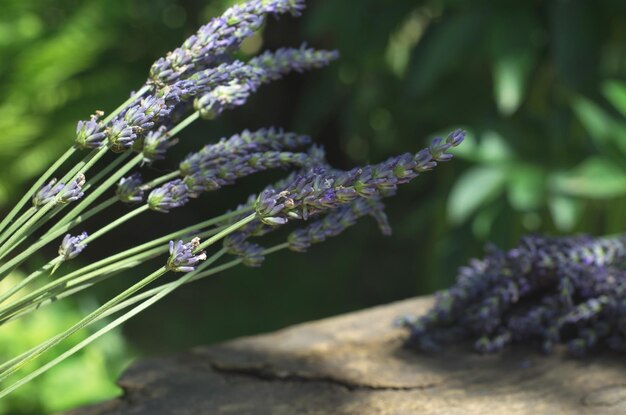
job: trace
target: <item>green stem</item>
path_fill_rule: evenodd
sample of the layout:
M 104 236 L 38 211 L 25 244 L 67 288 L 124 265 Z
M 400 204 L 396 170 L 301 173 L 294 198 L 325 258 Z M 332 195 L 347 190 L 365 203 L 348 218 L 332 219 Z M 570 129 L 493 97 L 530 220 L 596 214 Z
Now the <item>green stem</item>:
M 94 216 L 106 209 L 118 201 L 118 196 L 113 196 L 90 209 L 86 212 L 80 215 L 74 219 L 69 223 L 63 227 L 62 226 L 63 231 L 61 232 L 66 232 L 71 229 L 77 225 Z M 55 225 L 52 229 L 48 230 L 40 239 L 46 238 L 54 232 L 57 232 L 60 228 Z
M 139 154 L 118 170 L 92 192 L 79 202 L 64 218 L 59 221 L 57 225 L 60 226 L 67 224 L 89 206 L 103 193 L 116 183 L 129 171 L 141 162 L 143 158 L 141 154 Z
M 256 213 L 252 213 L 215 235 L 205 241 L 198 246 L 195 251 L 197 253 L 210 246 L 221 239 L 233 232 L 234 232 L 247 224 L 252 221 L 256 218 Z
M 45 372 L 105 334 L 136 315 L 161 299 L 192 278 L 195 272 L 191 272 L 182 277 L 167 289 L 162 290 L 151 298 L 115 320 L 91 335 L 59 356 L 26 376 L 0 392 L 0 399 Z M 223 255 L 224 251 L 223 249 L 205 262 L 213 262 Z M 95 319 L 99 319 L 104 316 L 110 314 L 108 310 Z M 56 344 L 63 339 L 57 341 L 53 339 Z M 29 356 L 27 361 L 33 358 Z M 52 345 L 46 347 L 49 349 Z
M 48 292 L 55 294 L 58 288 L 65 285 L 68 281 L 76 279 L 81 276 L 90 273 L 95 270 L 96 274 L 88 274 L 96 276 L 120 266 L 120 261 L 133 256 L 139 253 L 148 256 L 152 255 L 151 251 L 146 251 L 152 248 L 162 245 L 158 250 L 165 253 L 167 249 L 166 243 L 170 240 L 194 233 L 200 230 L 228 220 L 246 213 L 253 209 L 250 207 L 245 207 L 235 211 L 226 213 L 211 219 L 190 226 L 148 242 L 118 253 L 74 271 L 30 293 L 26 296 L 18 300 L 17 302 L 0 308 L 0 324 L 7 322 L 7 316 L 11 315 L 35 301 L 39 301 L 40 297 Z M 208 230 L 198 235 L 200 237 L 207 237 L 227 228 L 227 225 L 221 228 Z M 135 256 L 133 260 L 139 260 L 140 256 Z
M 0 303 L 4 302 L 13 295 L 29 284 L 31 282 L 41 275 L 45 273 L 61 262 L 62 258 L 58 256 L 52 260 L 36 271 L 35 271 L 28 276 L 12 287 L 7 291 L 0 296 Z
M 97 183 L 112 172 L 116 170 L 120 164 L 122 164 L 132 153 L 128 151 L 122 154 L 121 154 L 113 160 L 105 167 L 101 169 L 98 173 L 88 180 L 83 188 L 84 193 L 85 192 L 92 187 L 96 183 Z
M 35 359 L 47 351 L 83 328 L 87 326 L 107 311 L 136 292 L 153 282 L 168 272 L 167 268 L 164 266 L 154 272 L 110 300 L 89 314 L 71 327 L 42 346 L 38 346 L 28 351 L 25 357 L 0 374 L 0 381 L 1 383 L 27 363 Z M 0 395 L 8 393 L 4 390 Z
M 159 177 L 151 181 L 146 183 L 141 186 L 144 190 L 148 190 L 153 188 L 159 185 L 174 179 L 178 178 L 180 175 L 180 171 L 176 171 L 172 172 Z
M 30 206 L 23 214 L 18 217 L 19 218 L 5 230 L 0 237 L 0 243 L 2 243 L 8 239 L 12 234 L 24 224 L 24 222 L 31 218 L 34 213 L 38 210 L 33 206 Z
M 199 113 L 200 112 L 196 111 L 181 122 L 177 125 L 171 130 L 168 133 L 169 136 L 172 137 L 176 135 L 189 125 L 195 121 L 199 118 Z
M 76 152 L 76 148 L 71 147 L 52 164 L 31 187 L 11 210 L 3 219 L 0 223 L 0 231 L 4 230 L 7 226 L 32 197 L 58 168 L 63 164 Z
M 114 229 L 124 223 L 144 212 L 149 209 L 149 205 L 145 204 L 122 216 L 116 220 L 103 227 L 94 233 L 90 235 L 85 239 L 84 243 L 92 242 L 99 237 Z

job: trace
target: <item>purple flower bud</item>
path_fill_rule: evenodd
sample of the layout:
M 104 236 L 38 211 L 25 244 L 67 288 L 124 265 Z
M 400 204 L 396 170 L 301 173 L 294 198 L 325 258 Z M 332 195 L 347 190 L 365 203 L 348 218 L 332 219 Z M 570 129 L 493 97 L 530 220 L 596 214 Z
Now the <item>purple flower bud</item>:
M 88 245 L 82 242 L 88 237 L 87 231 L 80 234 L 81 235 L 74 236 L 67 234 L 62 241 L 61 245 L 59 247 L 58 253 L 62 261 L 66 261 L 74 258 L 80 254 Z
M 61 205 L 67 204 L 71 202 L 75 201 L 81 198 L 85 194 L 82 192 L 82 188 L 86 181 L 84 174 L 79 174 L 77 178 L 61 191 L 57 203 Z
M 65 186 L 62 182 L 57 184 L 57 179 L 53 178 L 47 184 L 43 186 L 33 195 L 32 202 L 34 206 L 38 208 L 54 200 L 58 194 Z
M 229 254 L 239 256 L 242 260 L 243 264 L 250 267 L 260 267 L 264 261 L 263 248 L 256 244 L 252 243 L 247 240 L 248 234 L 244 232 L 238 232 L 225 237 L 223 244 Z
M 118 199 L 124 203 L 141 203 L 144 199 L 144 190 L 142 187 L 143 182 L 140 173 L 135 173 L 130 176 L 125 178 L 120 179 L 116 192 Z
M 76 132 L 77 136 L 75 140 L 75 145 L 78 147 L 83 149 L 88 148 L 98 148 L 102 146 L 107 136 L 102 124 L 98 122 L 99 113 L 91 116 L 90 120 L 86 121 L 79 121 L 77 125 Z
M 168 213 L 170 209 L 181 207 L 189 201 L 189 191 L 187 185 L 182 180 L 178 179 L 169 182 L 160 187 L 155 189 L 148 195 L 147 202 L 150 209 L 164 213 Z
M 194 271 L 198 263 L 205 260 L 207 258 L 204 251 L 199 252 L 195 252 L 200 244 L 200 238 L 193 238 L 189 243 L 185 243 L 181 240 L 176 242 L 172 241 L 169 242 L 169 251 L 170 255 L 166 265 L 167 269 L 176 272 L 189 272 Z
M 159 130 L 149 132 L 143 140 L 141 152 L 145 162 L 152 162 L 164 159 L 167 150 L 178 143 L 178 139 L 169 137 L 167 134 L 167 128 L 163 126 L 158 129 Z

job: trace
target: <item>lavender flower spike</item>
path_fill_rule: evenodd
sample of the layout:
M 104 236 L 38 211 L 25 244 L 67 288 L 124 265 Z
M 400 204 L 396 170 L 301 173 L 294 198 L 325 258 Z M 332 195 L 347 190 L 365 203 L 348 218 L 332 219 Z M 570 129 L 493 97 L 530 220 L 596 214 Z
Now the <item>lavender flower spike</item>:
M 290 132 L 285 132 L 281 129 L 272 128 L 265 128 L 252 132 L 246 130 L 229 138 L 221 138 L 219 142 L 207 145 L 197 152 L 189 154 L 179 165 L 179 170 L 183 176 L 190 175 L 198 171 L 215 167 L 227 160 L 240 156 L 267 151 L 275 151 L 294 150 L 311 144 L 311 137 L 304 135 L 300 135 Z
M 170 257 L 169 257 L 166 265 L 167 269 L 176 272 L 190 272 L 195 270 L 197 264 L 207 258 L 206 253 L 203 251 L 199 253 L 194 253 L 200 244 L 200 239 L 196 237 L 192 239 L 189 243 L 185 243 L 181 240 L 176 242 L 172 241 L 169 242 L 169 249 Z
M 358 219 L 363 216 L 369 215 L 375 218 L 379 223 L 379 227 L 384 235 L 389 235 L 391 231 L 384 210 L 384 205 L 379 200 L 371 200 L 360 198 L 348 206 L 345 206 L 331 212 L 321 219 L 301 229 L 297 229 L 288 236 L 289 249 L 296 252 L 306 252 L 312 244 L 322 242 L 331 237 L 337 236 L 351 226 L 355 224 Z
M 116 194 L 119 200 L 124 203 L 139 203 L 143 201 L 144 197 L 144 190 L 142 187 L 143 182 L 140 173 L 135 173 L 130 176 L 125 178 L 120 179 L 118 186 L 116 190 Z
M 252 243 L 247 240 L 248 234 L 245 232 L 237 232 L 230 235 L 225 238 L 223 244 L 229 254 L 239 256 L 242 260 L 242 264 L 249 267 L 260 267 L 264 260 L 263 249 L 260 245 Z
M 160 87 L 170 84 L 187 77 L 189 73 L 214 65 L 217 60 L 224 55 L 238 49 L 244 39 L 250 36 L 261 27 L 265 19 L 265 14 L 279 15 L 289 13 L 297 17 L 304 6 L 304 0 L 253 0 L 242 4 L 231 7 L 220 17 L 215 18 L 199 29 L 197 33 L 186 40 L 181 47 L 167 54 L 167 56 L 156 61 L 150 71 L 150 82 Z
M 161 212 L 166 213 L 171 209 L 183 206 L 189 201 L 189 191 L 187 185 L 182 180 L 178 179 L 169 182 L 160 187 L 153 190 L 148 196 L 147 202 L 150 209 Z
M 301 72 L 326 66 L 333 60 L 338 59 L 338 52 L 308 49 L 304 46 L 300 48 L 283 48 L 273 52 L 266 52 L 250 61 L 247 66 L 250 68 L 249 72 L 244 72 L 246 76 L 231 80 L 229 84 L 220 86 L 195 100 L 194 106 L 203 118 L 212 119 L 218 117 L 225 109 L 232 109 L 245 104 L 249 96 L 262 85 L 281 78 L 291 72 Z
M 74 258 L 80 254 L 88 245 L 83 242 L 88 236 L 87 232 L 84 232 L 79 235 L 75 236 L 68 234 L 63 239 L 58 251 L 59 257 L 60 255 L 62 261 L 66 261 Z
M 407 183 L 424 171 L 432 168 L 438 159 L 446 159 L 446 153 L 454 142 L 457 146 L 462 140 L 462 134 L 460 139 L 452 133 L 443 145 L 437 139 L 430 148 L 422 150 L 415 155 L 405 154 L 391 158 L 384 162 L 359 168 L 346 172 L 330 171 L 317 167 L 300 176 L 282 190 L 268 189 L 260 194 L 255 207 L 260 220 L 269 225 L 278 225 L 286 223 L 290 218 L 305 220 L 309 217 L 351 203 L 359 197 L 378 199 L 392 195 L 400 184 Z

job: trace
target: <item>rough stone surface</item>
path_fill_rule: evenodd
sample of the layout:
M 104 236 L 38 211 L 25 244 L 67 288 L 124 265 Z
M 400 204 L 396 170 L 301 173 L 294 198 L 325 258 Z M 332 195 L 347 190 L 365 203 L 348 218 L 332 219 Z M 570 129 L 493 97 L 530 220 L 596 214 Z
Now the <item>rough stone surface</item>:
M 468 351 L 470 345 L 461 345 L 434 355 L 420 354 L 401 348 L 405 333 L 390 324 L 397 315 L 424 312 L 432 303 L 432 298 L 417 298 L 324 320 L 299 325 L 273 333 L 239 339 L 223 344 L 199 348 L 177 356 L 142 360 L 133 365 L 118 381 L 125 393 L 118 399 L 94 406 L 71 411 L 66 415 L 189 415 L 193 414 L 238 415 L 320 415 L 443 414 L 447 415 L 498 414 L 626 414 L 626 358 L 604 352 L 581 361 L 558 354 L 546 357 L 529 348 L 515 348 L 497 356 L 482 356 Z

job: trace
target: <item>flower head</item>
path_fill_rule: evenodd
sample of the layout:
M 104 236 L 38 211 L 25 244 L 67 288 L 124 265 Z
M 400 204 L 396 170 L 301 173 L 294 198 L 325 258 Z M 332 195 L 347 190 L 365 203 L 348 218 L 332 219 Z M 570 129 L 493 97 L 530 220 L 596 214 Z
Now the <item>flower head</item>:
M 62 241 L 61 245 L 59 247 L 58 253 L 62 261 L 66 261 L 74 258 L 80 254 L 88 245 L 83 242 L 88 236 L 87 232 L 82 232 L 80 235 L 74 236 L 67 234 Z
M 147 202 L 150 209 L 165 213 L 174 208 L 180 207 L 186 204 L 189 200 L 189 190 L 186 184 L 182 180 L 178 179 L 169 182 L 160 187 L 155 189 L 148 195 Z
M 57 183 L 57 179 L 53 179 L 47 184 L 41 187 L 33 196 L 32 201 L 33 205 L 37 208 L 41 207 L 51 202 L 58 204 L 66 204 L 79 199 L 84 195 L 82 188 L 85 183 L 85 177 L 83 174 L 79 174 L 76 179 L 67 186 L 63 183 Z
M 107 135 L 98 119 L 101 114 L 99 113 L 92 115 L 88 121 L 79 121 L 76 130 L 76 134 L 75 145 L 80 148 L 97 148 L 101 147 L 106 139 Z
M 167 269 L 176 272 L 190 272 L 195 270 L 197 264 L 207 258 L 204 251 L 199 252 L 195 252 L 200 244 L 200 238 L 193 238 L 190 242 L 185 243 L 181 240 L 176 242 L 172 241 L 169 242 L 169 250 L 170 256 L 167 262 Z
M 239 256 L 242 260 L 242 264 L 251 267 L 260 267 L 264 260 L 263 248 L 259 245 L 252 243 L 247 240 L 249 235 L 245 232 L 237 232 L 230 235 L 225 238 L 223 244 L 229 254 Z
M 145 162 L 152 162 L 164 159 L 168 149 L 178 143 L 178 139 L 169 137 L 167 134 L 167 127 L 162 126 L 155 131 L 152 131 L 147 134 L 143 140 L 141 152 Z
M 130 176 L 120 179 L 116 192 L 118 199 L 124 203 L 141 203 L 144 199 L 144 190 L 142 187 L 143 182 L 140 173 L 135 173 Z

